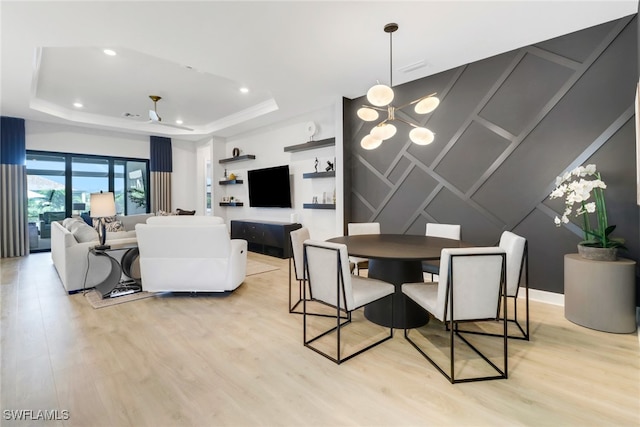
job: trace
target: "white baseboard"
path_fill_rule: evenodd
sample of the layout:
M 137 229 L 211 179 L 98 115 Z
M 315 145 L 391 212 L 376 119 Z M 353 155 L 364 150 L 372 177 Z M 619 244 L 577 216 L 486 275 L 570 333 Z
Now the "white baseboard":
M 562 294 L 546 291 L 539 290 L 529 288 L 529 296 L 530 300 L 535 301 L 546 303 L 559 306 L 564 306 L 564 294 Z M 520 288 L 518 295 L 519 298 L 525 298 L 526 294 L 526 288 Z
M 531 301 L 535 301 L 564 307 L 564 294 L 555 293 L 551 292 L 534 289 L 529 289 L 529 297 Z M 639 340 L 640 342 L 640 307 L 636 307 L 636 319 L 638 327 L 636 331 Z M 526 294 L 526 289 L 521 287 L 518 294 L 518 298 L 525 298 Z

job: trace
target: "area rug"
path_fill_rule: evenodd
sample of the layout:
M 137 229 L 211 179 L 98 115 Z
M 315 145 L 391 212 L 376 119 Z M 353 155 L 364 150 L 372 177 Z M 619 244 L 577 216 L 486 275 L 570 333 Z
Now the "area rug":
M 111 298 L 105 298 L 103 299 L 99 291 L 93 289 L 85 292 L 85 297 L 92 307 L 96 309 L 101 308 L 152 297 L 158 294 L 158 293 L 144 291 L 127 295 Z M 248 259 L 246 274 L 247 276 L 259 274 L 280 269 L 279 268 L 259 261 Z
M 93 308 L 96 309 L 107 307 L 119 304 L 143 299 L 153 297 L 156 293 L 144 291 L 112 298 L 105 298 L 103 299 L 100 292 L 94 289 L 93 289 L 86 292 L 85 295 L 86 300 L 90 303 Z
M 255 260 L 249 259 L 247 261 L 246 275 L 248 276 L 267 272 L 277 270 L 280 268 Z

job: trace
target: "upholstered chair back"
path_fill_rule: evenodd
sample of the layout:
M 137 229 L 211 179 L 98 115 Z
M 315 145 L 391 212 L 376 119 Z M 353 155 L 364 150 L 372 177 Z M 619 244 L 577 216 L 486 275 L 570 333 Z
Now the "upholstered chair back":
M 296 279 L 299 280 L 304 280 L 304 242 L 310 239 L 310 235 L 309 230 L 306 226 L 301 228 L 290 232 L 290 236 L 292 248 L 293 257 Z
M 354 306 L 354 301 L 347 249 L 346 245 L 321 241 L 307 240 L 304 244 L 304 249 L 307 273 L 307 278 L 311 292 L 315 300 L 321 301 L 334 306 L 339 302 L 339 306 L 347 310 L 352 310 Z M 338 286 L 339 282 L 343 286 Z
M 348 223 L 348 235 L 353 236 L 353 235 L 372 234 L 380 234 L 380 223 L 375 222 L 373 223 Z
M 453 320 L 467 320 L 495 318 L 498 311 L 502 273 L 505 261 L 504 250 L 498 247 L 477 247 L 473 248 L 444 248 L 441 253 L 440 276 L 437 292 L 437 301 L 433 311 L 429 310 L 438 320 L 445 321 L 445 306 L 449 303 L 446 312 L 447 321 L 451 321 L 451 302 L 449 298 L 449 287 L 453 285 Z
M 430 236 L 435 237 L 451 239 L 460 240 L 461 232 L 461 226 L 454 224 L 426 223 L 426 236 Z
M 501 236 L 499 246 L 504 249 L 507 255 L 506 292 L 507 296 L 517 296 L 523 269 L 523 265 L 525 261 L 525 254 L 526 240 L 525 238 L 508 231 L 504 231 Z

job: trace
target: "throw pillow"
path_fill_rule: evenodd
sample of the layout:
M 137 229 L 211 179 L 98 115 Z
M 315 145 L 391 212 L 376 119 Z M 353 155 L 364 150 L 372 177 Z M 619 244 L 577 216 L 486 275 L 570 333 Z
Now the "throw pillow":
M 75 238 L 78 243 L 90 242 L 98 240 L 98 234 L 94 228 L 88 225 L 82 221 L 76 221 L 70 225 L 69 230 Z
M 79 218 L 75 217 L 70 217 L 72 218 L 65 218 L 62 223 L 63 227 L 67 228 L 66 229 L 71 231 L 71 228 L 72 224 L 81 221 Z
M 116 221 L 116 216 L 108 216 L 110 217 L 98 218 L 92 218 L 92 221 L 94 229 L 99 233 L 101 232 L 101 221 L 104 221 L 105 225 L 108 230 L 109 224 Z
M 160 210 L 156 212 L 156 216 L 169 216 L 174 215 L 173 213 L 164 211 L 162 210 Z
M 177 215 L 195 215 L 196 211 L 195 210 L 189 211 L 190 210 L 185 210 L 178 208 L 177 211 Z
M 88 212 L 82 212 L 80 216 L 88 225 L 93 227 L 93 222 Z
M 115 220 L 114 221 L 106 223 L 105 228 L 107 232 L 113 232 L 126 231 L 121 221 Z

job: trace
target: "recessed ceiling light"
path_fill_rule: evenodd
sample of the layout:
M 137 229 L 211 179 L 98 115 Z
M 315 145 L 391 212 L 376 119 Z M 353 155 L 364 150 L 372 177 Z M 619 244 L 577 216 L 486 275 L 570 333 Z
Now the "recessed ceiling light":
M 75 102 L 74 101 L 73 106 L 77 108 L 82 108 L 83 106 L 83 104 L 79 102 Z
M 116 52 L 114 50 L 110 49 L 104 49 L 103 51 L 106 55 L 111 56 L 115 56 L 116 54 Z
M 241 93 L 248 93 L 249 91 L 249 89 L 245 87 L 241 87 L 240 90 Z
M 183 124 L 183 121 L 179 119 L 177 121 L 176 119 L 176 124 L 180 124 L 179 125 Z

